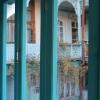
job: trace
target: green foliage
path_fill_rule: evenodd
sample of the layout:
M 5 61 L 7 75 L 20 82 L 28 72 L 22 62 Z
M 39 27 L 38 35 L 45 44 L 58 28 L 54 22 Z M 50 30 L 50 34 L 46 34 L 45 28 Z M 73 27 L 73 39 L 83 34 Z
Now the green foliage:
M 59 50 L 62 50 L 58 48 L 58 64 L 57 62 L 58 70 L 58 76 L 61 80 L 61 77 L 63 77 L 63 79 L 67 77 L 70 77 L 70 81 L 72 79 L 75 79 L 78 83 L 79 77 L 79 68 L 75 68 L 71 63 L 70 57 L 69 59 L 67 56 L 66 57 L 64 52 L 66 50 L 65 48 L 66 44 L 64 44 L 63 47 L 64 51 L 62 52 Z M 28 84 L 33 83 L 34 85 L 38 83 L 40 83 L 36 81 L 38 80 L 39 82 L 40 77 L 40 57 L 36 57 L 34 56 L 32 57 L 28 57 L 26 63 L 27 61 L 27 76 Z M 14 63 L 13 63 L 9 65 L 8 68 L 7 75 L 12 78 L 14 77 Z
M 40 75 L 40 59 L 35 57 L 30 57 L 32 58 L 28 58 L 27 61 L 27 78 L 29 86 L 32 85 L 36 85 L 34 86 L 38 85 L 39 86 L 40 81 L 39 83 Z
M 27 64 L 27 81 L 29 85 L 36 85 L 38 83 L 40 83 L 36 81 L 39 80 L 39 75 L 40 77 L 39 73 L 40 75 L 40 59 L 35 57 L 34 57 L 27 58 L 27 62 L 26 60 Z M 14 78 L 14 67 L 15 69 L 14 63 L 10 64 L 6 67 L 8 68 L 7 72 L 7 76 L 11 78 Z
M 8 65 L 7 68 L 7 76 L 11 78 L 14 78 L 14 64 L 12 63 Z

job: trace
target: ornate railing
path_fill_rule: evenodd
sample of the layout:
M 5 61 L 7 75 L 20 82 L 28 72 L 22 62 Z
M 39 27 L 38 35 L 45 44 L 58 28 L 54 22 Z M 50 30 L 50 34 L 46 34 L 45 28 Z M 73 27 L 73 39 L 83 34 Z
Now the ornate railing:
M 62 54 L 59 56 L 65 56 L 70 58 L 71 59 L 81 59 L 82 57 L 82 45 L 80 44 L 70 44 L 64 43 L 60 43 L 59 46 L 59 54 Z
M 80 59 L 81 61 L 82 57 L 82 44 L 77 43 L 75 44 L 74 44 L 60 43 L 59 46 L 59 56 L 65 56 L 71 59 Z M 84 57 L 87 62 L 88 60 L 88 43 L 85 42 L 84 45 Z
M 40 45 L 39 44 L 27 43 L 26 46 L 26 55 L 29 56 L 37 56 L 38 57 L 40 53 Z M 13 43 L 11 44 L 7 44 L 6 48 L 7 46 L 6 53 L 6 62 L 9 63 L 10 63 L 14 61 L 14 44 Z
M 65 56 L 70 58 L 71 59 L 77 59 L 81 60 L 82 56 L 82 45 L 77 43 L 78 44 L 70 44 L 64 43 L 60 43 L 59 46 L 58 51 L 59 51 L 58 55 L 59 53 L 59 56 Z M 36 44 L 30 43 L 31 44 L 26 44 L 26 51 L 27 51 L 26 55 L 29 56 L 37 56 L 37 58 L 40 54 L 40 44 Z M 9 63 L 13 61 L 14 61 L 14 44 L 7 44 L 7 50 L 6 48 L 7 53 L 6 51 L 7 58 L 6 56 L 7 62 L 8 63 Z M 86 59 L 88 59 L 88 44 L 85 44 L 85 53 L 84 54 Z

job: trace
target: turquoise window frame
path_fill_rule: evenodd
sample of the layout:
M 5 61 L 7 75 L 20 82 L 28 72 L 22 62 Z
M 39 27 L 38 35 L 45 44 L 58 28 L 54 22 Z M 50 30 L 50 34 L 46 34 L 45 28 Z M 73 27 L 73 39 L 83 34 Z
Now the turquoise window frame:
M 27 23 L 26 25 L 27 21 L 26 23 L 27 6 L 26 7 L 27 1 L 25 0 L 15 0 L 15 72 L 14 87 L 14 100 L 27 100 L 27 81 L 26 76 L 27 78 L 26 69 L 26 31 L 27 27 L 26 29 Z
M 6 20 L 7 12 L 7 2 L 5 2 L 6 0 L 5 1 L 1 0 L 0 1 L 0 100 L 6 100 L 6 28 L 7 18 Z
M 56 100 L 56 92 L 57 90 L 56 91 L 57 84 L 56 86 L 57 80 L 57 38 L 58 40 L 57 35 L 57 17 L 58 13 L 57 4 L 57 0 L 41 0 L 41 44 L 40 61 L 40 100 Z
M 56 93 L 57 85 L 56 87 L 57 77 L 57 26 L 57 0 L 41 0 L 41 60 L 40 75 L 41 79 L 40 86 L 40 100 L 56 100 Z M 100 62 L 99 64 L 100 58 L 100 43 L 99 35 L 100 37 L 99 30 L 99 7 L 100 9 L 99 3 L 100 5 L 100 0 L 90 0 L 89 5 L 90 5 L 89 10 L 89 65 L 88 74 L 89 72 L 88 79 L 88 92 L 89 90 L 88 96 L 88 100 L 100 100 Z M 16 22 L 16 27 L 15 46 L 15 93 L 15 100 L 26 100 L 26 57 L 25 59 L 26 47 L 25 45 L 26 41 L 26 31 L 25 33 L 26 27 L 26 0 L 16 0 L 16 12 L 15 16 Z M 0 100 L 6 100 L 6 53 L 6 35 L 7 13 L 7 2 L 4 2 L 7 0 L 0 0 L 0 47 Z M 20 28 L 19 26 L 20 23 Z
M 90 0 L 89 3 L 89 60 L 88 64 L 89 62 L 88 75 L 88 100 L 100 100 L 100 42 L 99 35 L 100 37 L 99 30 L 100 29 L 99 26 L 100 28 L 99 21 L 100 17 L 99 19 L 100 12 L 99 14 L 100 5 L 98 4 L 100 4 L 100 0 Z

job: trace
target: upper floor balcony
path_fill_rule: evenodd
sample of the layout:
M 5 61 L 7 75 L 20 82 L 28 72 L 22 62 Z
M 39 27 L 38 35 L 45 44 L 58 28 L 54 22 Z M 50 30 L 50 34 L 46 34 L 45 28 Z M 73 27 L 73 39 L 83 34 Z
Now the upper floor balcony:
M 26 46 L 26 56 L 29 57 L 34 56 L 39 57 L 40 53 L 40 44 L 27 43 Z M 6 45 L 6 63 L 8 64 L 14 62 L 14 49 L 15 51 L 14 47 L 15 49 L 14 43 L 10 43 Z
M 72 60 L 82 60 L 82 44 L 77 43 L 73 44 L 61 43 L 59 45 L 59 50 L 58 48 L 59 52 L 59 56 L 62 56 L 67 57 Z M 84 43 L 84 58 L 87 62 L 88 60 L 88 44 L 86 43 Z
M 64 56 L 70 58 L 72 60 L 81 60 L 82 58 L 82 45 L 77 43 L 75 44 L 60 43 L 59 46 L 58 51 L 59 51 L 58 55 L 59 53 L 59 56 Z M 26 46 L 26 56 L 29 57 L 34 56 L 39 57 L 40 55 L 40 44 L 27 43 Z M 8 64 L 14 61 L 14 44 L 7 44 L 6 54 L 7 54 L 6 58 L 7 64 Z M 89 45 L 85 44 L 85 50 L 84 54 L 86 59 L 88 59 L 88 46 Z

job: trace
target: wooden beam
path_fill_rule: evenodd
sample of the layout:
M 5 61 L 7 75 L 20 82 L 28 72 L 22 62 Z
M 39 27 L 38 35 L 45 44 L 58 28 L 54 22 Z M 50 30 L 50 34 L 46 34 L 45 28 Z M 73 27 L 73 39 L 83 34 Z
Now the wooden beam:
M 32 24 L 32 42 L 34 42 L 35 44 L 36 40 L 36 31 L 35 18 L 35 0 L 31 0 L 31 12 Z

